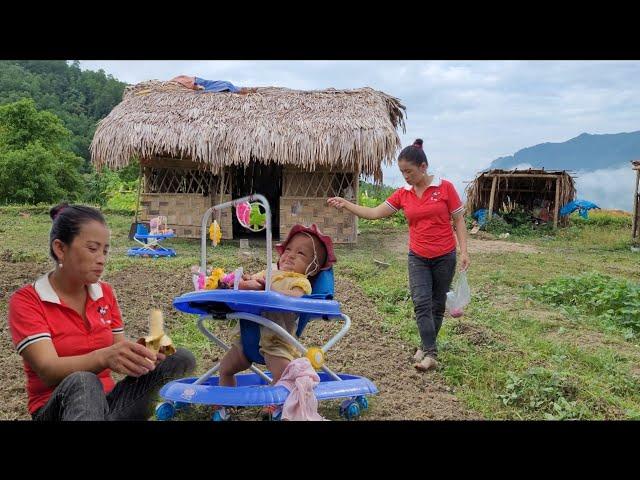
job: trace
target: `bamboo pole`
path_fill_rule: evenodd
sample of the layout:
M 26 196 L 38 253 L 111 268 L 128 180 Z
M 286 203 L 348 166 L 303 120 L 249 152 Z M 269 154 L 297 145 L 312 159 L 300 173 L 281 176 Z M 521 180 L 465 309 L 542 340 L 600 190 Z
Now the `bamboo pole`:
M 354 202 L 357 206 L 359 203 L 359 186 L 360 170 L 357 166 L 353 176 L 354 196 L 355 194 Z M 353 243 L 357 243 L 358 237 L 358 218 L 354 215 L 350 215 L 354 218 L 352 219 L 353 223 L 354 230 L 353 238 Z
M 638 169 L 636 175 L 635 189 L 634 198 L 634 204 L 632 226 L 632 239 L 636 239 L 638 236 L 639 225 L 640 205 L 639 187 L 640 183 L 640 169 Z
M 496 189 L 496 186 L 498 178 L 497 176 L 493 176 L 492 185 L 491 189 L 489 205 L 488 220 L 491 220 L 492 216 L 494 201 Z
M 225 190 L 225 180 L 226 182 L 225 173 L 225 168 L 222 168 L 219 177 L 219 183 L 218 200 L 217 204 L 223 203 L 224 194 Z M 215 212 L 215 218 L 222 232 L 222 222 L 221 218 L 222 214 L 222 210 L 218 208 Z M 215 197 L 215 193 L 211 195 L 212 203 L 213 206 L 213 200 Z M 232 215 L 233 213 L 233 207 L 232 209 Z
M 553 178 L 554 176 L 555 175 L 545 174 L 485 174 L 484 176 L 488 178 L 502 177 L 515 178 Z
M 554 209 L 554 229 L 557 229 L 558 225 L 559 208 L 560 192 L 560 181 L 561 177 L 557 175 L 556 180 L 555 202 Z
M 137 194 L 136 210 L 135 212 L 134 223 L 136 224 L 136 228 L 137 228 L 138 218 L 139 207 L 140 203 L 141 187 L 143 180 L 143 169 L 142 162 L 139 162 L 139 175 L 138 182 L 139 182 Z

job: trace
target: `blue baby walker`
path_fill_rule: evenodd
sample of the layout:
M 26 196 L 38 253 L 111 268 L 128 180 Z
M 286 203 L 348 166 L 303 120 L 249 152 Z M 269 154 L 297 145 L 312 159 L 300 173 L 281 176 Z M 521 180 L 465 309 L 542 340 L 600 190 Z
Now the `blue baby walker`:
M 175 233 L 150 234 L 147 226 L 143 223 L 137 223 L 136 230 L 133 239 L 142 246 L 129 248 L 127 252 L 127 256 L 151 257 L 155 258 L 164 257 L 175 257 L 176 253 L 174 249 L 164 247 L 159 243 L 167 239 L 175 237 Z
M 180 379 L 168 383 L 160 391 L 160 395 L 165 401 L 156 407 L 157 420 L 169 420 L 180 410 L 193 404 L 238 407 L 259 407 L 284 404 L 289 392 L 284 386 L 270 386 L 272 380 L 269 373 L 258 368 L 255 364 L 266 364 L 259 351 L 260 325 L 273 331 L 307 357 L 315 369 L 319 371 L 320 382 L 316 386 L 314 392 L 318 401 L 344 398 L 339 410 L 340 416 L 349 420 L 358 418 L 363 410 L 368 408 L 367 396 L 378 393 L 377 387 L 365 377 L 335 373 L 324 364 L 324 355 L 349 331 L 351 319 L 340 311 L 340 304 L 333 299 L 334 287 L 333 269 L 322 271 L 312 279 L 312 294 L 299 297 L 288 296 L 270 290 L 271 280 L 271 268 L 266 268 L 265 291 L 254 291 L 231 289 L 200 290 L 184 294 L 174 299 L 173 306 L 183 312 L 198 315 L 197 326 L 206 337 L 225 351 L 231 348 L 204 326 L 205 321 L 220 320 L 238 320 L 240 324 L 241 340 L 244 353 L 252 363 L 250 369 L 254 373 L 236 374 L 237 387 L 218 386 L 218 377 L 213 375 L 220 369 L 220 361 L 202 376 Z M 266 213 L 266 234 L 267 266 L 272 266 L 272 244 L 270 207 L 265 197 L 259 194 L 255 194 L 211 207 L 203 216 L 201 228 L 201 272 L 206 272 L 206 238 L 207 224 L 213 212 L 245 202 L 259 202 Z M 306 348 L 298 339 L 308 322 L 317 319 L 344 322 L 342 329 L 322 347 Z M 298 324 L 295 337 L 274 322 L 262 316 L 263 312 L 294 312 L 298 314 Z M 219 421 L 223 418 L 215 410 L 211 420 Z

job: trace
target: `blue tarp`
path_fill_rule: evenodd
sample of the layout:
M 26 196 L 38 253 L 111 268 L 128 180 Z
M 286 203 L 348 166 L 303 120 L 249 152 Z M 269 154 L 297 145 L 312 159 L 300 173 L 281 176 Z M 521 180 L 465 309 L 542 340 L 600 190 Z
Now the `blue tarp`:
M 240 91 L 240 89 L 232 84 L 232 83 L 227 81 L 213 80 L 208 80 L 197 77 L 195 77 L 195 84 L 204 87 L 203 92 L 220 92 L 229 91 L 233 93 L 236 93 Z
M 600 209 L 597 205 L 592 202 L 584 200 L 575 200 L 564 205 L 560 210 L 560 215 L 564 216 L 568 215 L 577 210 L 579 210 L 579 215 L 587 220 L 588 216 L 588 210 L 593 209 Z
M 472 217 L 478 221 L 478 224 L 481 228 L 486 223 L 487 219 L 488 209 L 479 209 L 472 214 Z

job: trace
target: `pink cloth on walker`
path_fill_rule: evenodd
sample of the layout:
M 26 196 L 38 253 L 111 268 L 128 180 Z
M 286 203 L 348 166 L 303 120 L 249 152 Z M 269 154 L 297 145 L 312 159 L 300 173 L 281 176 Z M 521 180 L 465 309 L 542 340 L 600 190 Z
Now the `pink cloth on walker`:
M 276 385 L 281 385 L 288 389 L 290 392 L 283 406 L 282 419 L 287 420 L 302 421 L 300 420 L 321 421 L 325 419 L 317 413 L 318 402 L 314 393 L 314 388 L 316 384 L 320 382 L 320 378 L 307 358 L 303 357 L 291 361 L 284 371 L 282 376 Z

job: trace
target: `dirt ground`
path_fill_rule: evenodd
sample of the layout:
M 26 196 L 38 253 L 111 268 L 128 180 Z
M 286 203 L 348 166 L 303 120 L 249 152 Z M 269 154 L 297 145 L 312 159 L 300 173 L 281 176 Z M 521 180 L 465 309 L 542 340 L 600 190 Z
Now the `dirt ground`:
M 495 240 L 483 238 L 474 238 L 474 236 L 468 235 L 468 250 L 469 254 L 480 253 L 507 253 L 509 252 L 534 254 L 542 252 L 532 245 L 523 244 L 506 240 Z M 402 253 L 408 253 L 408 232 L 392 237 L 386 240 L 387 246 Z
M 378 314 L 358 286 L 339 277 L 336 281 L 336 297 L 341 303 L 343 311 L 352 318 L 352 327 L 345 337 L 328 354 L 327 365 L 335 371 L 366 376 L 376 384 L 380 393 L 371 399 L 371 408 L 363 415 L 362 419 L 383 420 L 471 419 L 479 418 L 476 413 L 468 411 L 437 373 L 420 374 L 413 369 L 411 363 L 412 350 L 394 335 L 384 331 Z M 105 278 L 114 288 L 123 312 L 127 336 L 135 339 L 147 331 L 147 314 L 152 307 L 161 307 L 165 313 L 167 330 L 176 328 L 175 312 L 170 302 L 178 295 L 192 289 L 187 272 L 177 272 L 159 278 L 149 266 L 121 271 Z M 6 302 L 10 293 L 26 283 L 32 281 L 49 269 L 50 264 L 14 263 L 0 261 L 0 381 L 0 420 L 28 419 L 21 357 L 15 353 L 7 327 L 6 316 Z M 337 328 L 333 323 L 318 321 L 310 324 L 303 337 L 303 343 L 311 345 L 324 343 Z M 199 358 L 198 373 L 203 372 L 211 366 L 212 358 Z M 328 417 L 326 410 L 321 408 L 320 412 Z

